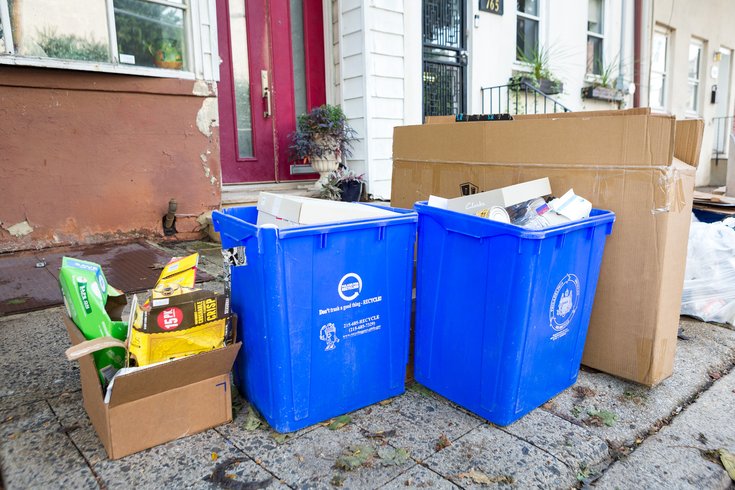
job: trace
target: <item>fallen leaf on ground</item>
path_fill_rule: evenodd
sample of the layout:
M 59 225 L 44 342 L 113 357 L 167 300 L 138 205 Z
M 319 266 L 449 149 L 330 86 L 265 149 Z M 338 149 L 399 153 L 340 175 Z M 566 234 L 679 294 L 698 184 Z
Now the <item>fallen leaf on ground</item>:
M 374 432 L 364 431 L 366 430 L 361 431 L 363 435 L 367 438 L 378 439 L 384 439 L 389 437 L 393 437 L 398 433 L 394 428 L 390 430 L 380 431 Z
M 582 398 L 582 399 L 590 397 L 594 397 L 596 394 L 595 390 L 589 387 L 581 385 L 576 385 L 572 388 L 574 395 L 578 398 Z
M 435 446 L 435 451 L 440 451 L 445 448 L 451 445 L 451 442 L 445 434 L 441 434 Z
M 262 423 L 262 421 L 252 407 L 252 406 L 248 405 L 244 425 L 244 429 L 248 431 L 253 431 L 260 427 Z
M 400 448 L 395 449 L 391 448 L 383 448 L 378 450 L 378 455 L 381 460 L 381 462 L 389 466 L 399 466 L 404 464 L 408 461 L 410 457 L 409 453 L 406 449 Z
M 415 382 L 408 387 L 410 390 L 420 394 L 427 397 L 432 397 L 433 395 L 431 391 L 432 390 L 430 390 L 424 386 L 418 383 Z
M 589 416 L 584 422 L 588 425 L 600 426 L 603 425 L 610 427 L 612 427 L 619 417 L 614 413 L 607 410 L 602 410 L 590 409 L 586 411 Z
M 274 440 L 279 444 L 283 444 L 288 438 L 289 436 L 286 434 L 277 433 L 272 431 L 271 435 Z
M 351 422 L 351 417 L 348 415 L 342 415 L 332 420 L 326 427 L 331 430 L 336 430 L 341 428 L 345 426 Z
M 335 462 L 334 466 L 338 469 L 346 471 L 352 471 L 360 467 L 369 465 L 372 461 L 376 453 L 375 449 L 369 445 L 358 445 L 354 446 L 351 446 L 340 455 Z
M 472 469 L 470 471 L 456 475 L 460 478 L 466 478 L 471 480 L 475 483 L 481 485 L 504 484 L 514 484 L 514 477 L 507 475 L 490 476 L 480 471 Z
M 393 398 L 391 398 L 389 399 L 383 400 L 377 403 L 380 404 L 378 405 L 385 406 L 390 404 L 393 402 Z
M 212 452 L 211 455 L 211 459 L 212 461 L 216 461 L 218 458 L 218 454 L 216 452 Z
M 718 453 L 723 466 L 732 480 L 735 481 L 735 454 L 731 453 L 725 449 L 719 449 Z

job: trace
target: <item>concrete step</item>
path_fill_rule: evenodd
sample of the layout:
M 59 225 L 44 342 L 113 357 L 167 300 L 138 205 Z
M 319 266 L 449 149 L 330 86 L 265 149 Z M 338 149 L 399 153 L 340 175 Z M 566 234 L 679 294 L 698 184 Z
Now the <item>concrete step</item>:
M 270 192 L 280 194 L 296 195 L 300 196 L 315 197 L 314 181 L 300 181 L 296 182 L 266 183 L 243 184 L 223 185 L 222 189 L 221 202 L 222 207 L 231 207 L 243 205 L 248 205 L 256 203 L 260 192 Z

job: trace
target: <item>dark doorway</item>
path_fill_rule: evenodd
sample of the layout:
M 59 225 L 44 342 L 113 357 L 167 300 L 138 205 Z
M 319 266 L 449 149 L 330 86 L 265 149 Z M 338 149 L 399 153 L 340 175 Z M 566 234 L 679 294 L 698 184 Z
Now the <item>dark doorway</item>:
M 465 112 L 466 104 L 466 96 L 465 92 L 467 56 L 465 48 L 465 0 L 423 0 L 423 116 L 442 115 L 450 115 Z

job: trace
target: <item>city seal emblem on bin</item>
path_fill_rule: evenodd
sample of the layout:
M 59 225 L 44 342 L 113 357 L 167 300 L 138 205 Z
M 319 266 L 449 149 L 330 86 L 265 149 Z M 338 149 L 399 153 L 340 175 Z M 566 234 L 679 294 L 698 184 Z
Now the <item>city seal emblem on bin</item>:
M 336 328 L 334 323 L 329 323 L 321 327 L 320 331 L 319 338 L 326 343 L 325 351 L 329 351 L 335 349 L 335 344 L 339 342 L 339 340 L 336 334 Z
M 580 294 L 580 283 L 578 277 L 573 274 L 567 274 L 558 284 L 551 299 L 549 311 L 550 319 L 550 325 L 555 331 L 559 332 L 568 327 L 572 320 L 579 304 Z
M 338 286 L 338 295 L 345 301 L 350 301 L 355 299 L 360 294 L 362 287 L 362 279 L 357 273 L 347 273 L 340 279 Z

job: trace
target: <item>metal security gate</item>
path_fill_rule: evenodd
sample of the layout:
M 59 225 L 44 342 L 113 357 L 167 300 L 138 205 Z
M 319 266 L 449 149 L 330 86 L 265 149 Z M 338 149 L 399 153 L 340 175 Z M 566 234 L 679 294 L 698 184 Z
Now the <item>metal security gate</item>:
M 423 116 L 438 115 L 450 115 L 465 112 L 466 103 L 465 86 L 467 58 L 464 33 L 465 17 L 465 0 L 423 0 Z

